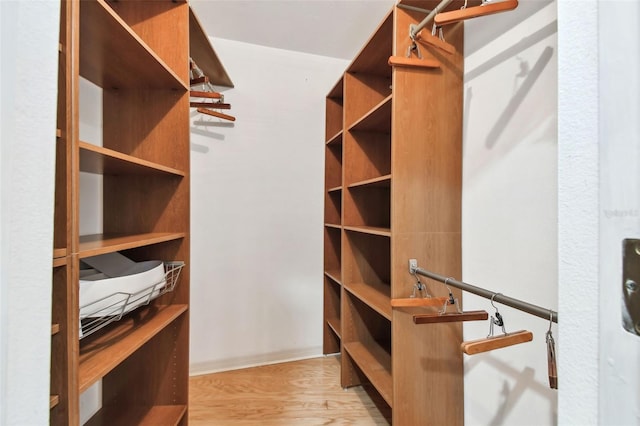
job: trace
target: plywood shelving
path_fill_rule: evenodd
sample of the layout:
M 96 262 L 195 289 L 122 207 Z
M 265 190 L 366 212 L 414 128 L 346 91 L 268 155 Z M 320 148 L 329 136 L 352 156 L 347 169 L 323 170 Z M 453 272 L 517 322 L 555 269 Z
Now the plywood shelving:
M 391 298 L 410 297 L 415 280 L 407 271 L 409 257 L 451 276 L 460 276 L 462 102 L 463 50 L 463 25 L 447 28 L 447 50 L 420 42 L 423 57 L 441 64 L 435 68 L 391 67 L 388 62 L 390 56 L 404 56 L 410 44 L 409 25 L 421 22 L 425 13 L 393 7 L 327 96 L 325 168 L 325 222 L 336 223 L 338 208 L 341 228 L 325 228 L 325 331 L 339 324 L 334 314 L 339 311 L 340 332 L 335 332 L 340 344 L 325 345 L 325 353 L 341 348 L 341 385 L 345 387 L 361 385 L 378 394 L 387 405 L 383 412 L 391 411 L 393 423 L 398 425 L 435 424 L 463 424 L 462 359 L 460 351 L 461 326 L 455 323 L 421 326 L 413 325 L 411 309 L 391 309 Z M 437 1 L 401 0 L 401 2 L 429 10 L 438 5 Z M 436 296 L 446 296 L 444 285 L 429 290 Z M 448 8 L 460 8 L 464 3 L 454 0 Z M 340 310 L 333 307 L 339 298 Z M 335 283 L 339 276 L 340 294 Z M 341 148 L 331 150 L 331 143 Z
M 101 408 L 86 424 L 165 424 L 184 425 L 188 423 L 189 271 L 189 179 L 190 175 L 189 106 L 189 56 L 208 68 L 213 84 L 231 87 L 232 83 L 187 2 L 130 0 L 125 2 L 98 0 L 61 0 L 58 115 L 53 275 L 51 368 L 51 425 L 79 425 L 79 395 L 93 385 L 101 381 Z M 83 339 L 79 338 L 78 278 L 81 258 L 119 251 L 136 261 L 157 260 L 186 262 L 175 289 Z M 82 76 L 102 90 L 102 146 L 79 140 L 79 80 Z M 102 183 L 102 234 L 80 235 L 80 172 L 99 176 Z

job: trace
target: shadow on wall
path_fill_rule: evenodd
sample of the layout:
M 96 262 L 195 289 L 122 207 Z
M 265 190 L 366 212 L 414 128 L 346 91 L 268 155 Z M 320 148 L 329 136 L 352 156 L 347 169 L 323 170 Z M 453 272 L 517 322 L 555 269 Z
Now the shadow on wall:
M 489 364 L 497 370 L 500 375 L 511 377 L 515 383 L 512 388 L 507 381 L 503 381 L 500 395 L 495 398 L 500 401 L 492 418 L 487 424 L 493 426 L 504 425 L 510 412 L 517 404 L 526 391 L 533 391 L 543 398 L 548 400 L 550 407 L 554 407 L 556 398 L 556 391 L 555 391 L 535 380 L 535 370 L 530 367 L 525 367 L 521 372 L 508 364 L 489 354 L 479 355 L 465 359 L 465 376 L 469 375 L 472 370 L 477 366 L 483 363 Z M 557 418 L 556 413 L 550 410 L 550 417 L 547 423 L 539 422 L 546 424 L 557 425 Z
M 514 86 L 517 86 L 518 78 L 525 78 L 509 102 L 488 134 L 485 143 L 486 147 L 489 149 L 493 148 L 501 134 L 507 126 L 520 105 L 525 98 L 544 69 L 551 59 L 554 51 L 551 47 L 547 46 L 542 53 L 531 70 L 529 72 L 529 67 L 527 62 L 517 58 L 520 62 L 520 72 L 514 76 Z

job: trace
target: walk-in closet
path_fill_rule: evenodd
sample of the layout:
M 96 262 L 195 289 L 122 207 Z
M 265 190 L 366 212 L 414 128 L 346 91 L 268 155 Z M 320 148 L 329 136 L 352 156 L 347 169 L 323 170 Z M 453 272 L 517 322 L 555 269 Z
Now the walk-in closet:
M 637 425 L 640 417 L 640 213 L 640 129 L 636 118 L 640 112 L 640 4 L 620 1 L 498 0 L 50 0 L 0 2 L 0 425 L 294 426 L 305 425 L 411 426 L 474 425 Z

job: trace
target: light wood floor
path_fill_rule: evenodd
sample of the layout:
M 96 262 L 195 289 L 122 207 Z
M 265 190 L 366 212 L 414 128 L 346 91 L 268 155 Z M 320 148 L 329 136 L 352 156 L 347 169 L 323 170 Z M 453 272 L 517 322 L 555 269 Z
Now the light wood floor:
M 206 426 L 271 425 L 275 426 L 302 425 L 387 425 L 391 424 L 385 417 L 390 415 L 388 408 L 381 403 L 383 414 L 373 401 L 380 398 L 376 395 L 370 396 L 361 386 L 343 390 L 340 385 L 340 360 L 336 355 L 305 360 L 192 377 L 190 379 L 189 424 Z

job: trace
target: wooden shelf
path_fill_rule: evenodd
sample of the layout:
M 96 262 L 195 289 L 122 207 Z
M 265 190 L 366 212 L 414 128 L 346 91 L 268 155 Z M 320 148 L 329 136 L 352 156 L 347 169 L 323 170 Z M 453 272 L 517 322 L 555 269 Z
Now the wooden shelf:
M 343 97 L 344 85 L 344 81 L 342 77 L 342 75 L 330 91 L 327 96 L 327 98 L 335 99 L 338 100 L 342 101 Z
M 139 308 L 135 313 L 106 327 L 104 332 L 100 331 L 88 337 L 81 342 L 79 360 L 79 392 L 81 393 L 107 374 L 133 353 L 166 327 L 188 309 L 188 305 L 169 305 L 159 308 L 152 306 L 148 308 Z
M 342 186 L 338 186 L 334 187 L 327 189 L 327 191 L 328 193 L 341 191 L 342 190 Z
M 53 251 L 53 257 L 54 259 L 66 257 L 67 255 L 67 249 L 65 248 L 54 248 Z
M 393 11 L 390 11 L 368 42 L 361 50 L 346 71 L 353 73 L 359 73 L 374 74 L 391 78 L 391 66 L 388 65 L 388 58 L 393 54 Z
M 59 395 L 50 395 L 50 409 L 52 409 L 59 404 Z
M 174 426 L 179 425 L 187 410 L 187 405 L 160 405 L 162 406 L 142 407 L 135 407 L 124 413 L 119 407 L 109 408 L 104 408 L 97 412 L 84 426 L 128 425 L 151 426 L 155 426 L 159 425 L 166 426 Z
M 342 139 L 343 131 L 341 130 L 333 136 L 327 140 L 326 145 L 338 145 L 342 144 Z
M 131 235 L 113 235 L 97 234 L 82 236 L 80 238 L 80 242 L 79 257 L 82 258 L 145 246 L 174 240 L 184 238 L 186 234 L 183 232 L 178 233 L 150 233 Z
M 391 356 L 387 351 L 374 343 L 367 346 L 359 342 L 349 342 L 344 344 L 344 348 L 358 366 L 367 377 L 389 406 L 393 408 L 393 400 L 392 396 L 393 388 L 391 370 Z
M 100 147 L 86 142 L 79 141 L 80 153 L 80 171 L 90 173 L 109 175 L 153 175 L 157 174 L 161 175 L 166 174 L 184 177 L 186 172 L 130 156 L 107 148 Z
M 381 236 L 387 237 L 391 237 L 391 230 L 388 228 L 377 227 L 367 226 L 343 226 L 343 229 L 349 231 Z
M 329 326 L 331 328 L 338 338 L 341 338 L 341 327 L 340 318 L 327 318 L 327 323 Z
M 382 133 L 391 133 L 391 117 L 392 95 L 389 95 L 376 105 L 359 119 L 350 126 L 349 131 L 362 131 Z
M 342 228 L 340 224 L 326 223 L 325 222 L 325 227 L 335 229 L 340 229 Z
M 218 57 L 200 23 L 190 6 L 189 11 L 189 43 L 190 55 L 198 66 L 209 79 L 210 83 L 217 86 L 231 87 L 235 87 Z
M 54 324 L 52 324 L 51 330 L 51 334 L 52 336 L 58 334 L 60 330 L 60 324 L 56 323 Z
M 188 91 L 189 87 L 171 70 L 117 14 L 104 0 L 80 1 L 80 75 L 102 88 L 110 89 L 115 88 L 145 88 L 176 89 Z
M 65 266 L 67 263 L 67 258 L 65 257 L 54 257 L 53 262 L 53 267 L 55 268 Z
M 375 187 L 379 187 L 390 188 L 391 182 L 391 174 L 378 177 L 361 181 L 348 185 L 348 188 L 358 188 Z
M 341 278 L 341 273 L 340 269 L 333 269 L 331 270 L 327 270 L 323 273 L 336 283 L 340 285 L 342 285 Z
M 390 294 L 390 289 L 389 285 L 382 284 L 360 283 L 352 283 L 347 285 L 345 283 L 344 288 L 352 294 L 388 320 L 391 321 L 392 316 L 392 312 Z

